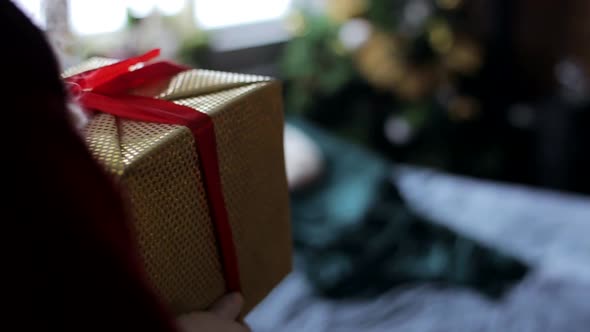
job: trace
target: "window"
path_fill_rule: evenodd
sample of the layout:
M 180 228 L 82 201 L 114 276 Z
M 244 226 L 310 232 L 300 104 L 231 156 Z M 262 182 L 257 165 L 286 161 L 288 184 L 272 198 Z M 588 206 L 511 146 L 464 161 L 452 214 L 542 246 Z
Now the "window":
M 197 28 L 210 31 L 210 39 L 211 47 L 216 50 L 230 50 L 250 47 L 283 41 L 289 37 L 283 26 L 281 20 L 288 11 L 295 0 L 99 0 L 60 0 L 67 1 L 68 7 L 64 6 L 64 16 L 68 15 L 71 31 L 76 35 L 82 37 L 91 37 L 98 35 L 113 34 L 112 38 L 121 38 L 115 34 L 124 28 L 127 23 L 127 12 L 137 17 L 144 17 L 156 10 L 165 15 L 175 15 L 185 11 L 184 14 L 192 15 Z M 13 0 L 41 27 L 45 27 L 43 5 L 53 5 L 52 0 Z M 193 13 L 188 12 L 188 6 L 192 2 Z
M 69 0 L 69 18 L 73 32 L 80 35 L 88 35 L 106 33 L 116 31 L 124 27 L 128 11 L 138 17 L 145 17 L 156 9 L 165 15 L 175 15 L 182 11 L 187 5 L 187 0 L 103 0 L 99 1 L 77 0 Z M 200 28 L 207 29 L 217 29 L 221 28 L 280 19 L 288 10 L 293 0 L 193 0 L 194 4 L 194 18 Z M 44 26 L 44 21 L 41 0 L 13 0 L 32 20 L 40 26 Z
M 195 20 L 203 29 L 213 29 L 251 23 L 256 23 L 266 21 L 279 19 L 286 13 L 290 6 L 292 0 L 199 0 L 195 0 L 194 7 L 194 14 Z
M 41 5 L 41 0 L 16 0 L 12 2 L 14 2 L 32 21 L 40 27 L 44 27 L 45 25 L 44 17 L 43 17 Z
M 126 1 L 116 0 L 102 0 L 98 1 L 78 0 L 69 0 L 69 16 L 71 27 L 73 32 L 79 35 L 89 35 L 113 32 L 121 29 L 125 26 L 127 18 L 127 11 Z
M 129 9 L 132 14 L 138 17 L 144 17 L 148 15 L 153 11 L 157 9 L 161 13 L 168 16 L 175 15 L 179 13 L 185 8 L 187 4 L 187 0 L 127 0 L 121 2 L 126 2 Z

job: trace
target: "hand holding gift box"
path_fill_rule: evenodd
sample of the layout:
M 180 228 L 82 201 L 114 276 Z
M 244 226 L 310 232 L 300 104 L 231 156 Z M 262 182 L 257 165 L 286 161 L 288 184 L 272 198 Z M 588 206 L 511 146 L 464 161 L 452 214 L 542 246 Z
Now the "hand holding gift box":
M 146 63 L 159 54 L 153 51 L 139 57 L 117 62 L 105 59 L 93 59 L 64 73 L 72 92 L 85 108 L 98 111 L 85 129 L 85 138 L 94 156 L 112 173 L 116 176 L 127 193 L 145 268 L 154 286 L 175 313 L 183 313 L 206 308 L 227 291 L 241 291 L 245 297 L 245 313 L 259 302 L 291 269 L 291 245 L 287 189 L 282 143 L 283 123 L 280 87 L 277 82 L 265 77 L 190 69 L 166 62 Z

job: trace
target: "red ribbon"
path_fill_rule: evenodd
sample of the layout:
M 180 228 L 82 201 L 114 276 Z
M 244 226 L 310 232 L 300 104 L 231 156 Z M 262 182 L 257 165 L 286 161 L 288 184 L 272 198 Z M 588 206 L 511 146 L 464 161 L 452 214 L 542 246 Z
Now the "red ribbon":
M 191 108 L 160 99 L 129 94 L 130 90 L 171 77 L 189 68 L 163 61 L 147 64 L 146 62 L 158 56 L 160 51 L 156 49 L 139 56 L 118 62 L 111 65 L 88 71 L 75 75 L 66 79 L 69 84 L 71 93 L 79 96 L 79 103 L 85 108 L 99 111 L 119 117 L 137 121 L 182 125 L 188 127 L 193 134 L 202 172 L 204 176 L 208 203 L 220 251 L 227 290 L 231 292 L 240 290 L 238 263 L 232 232 L 223 196 L 216 143 L 214 123 L 208 115 Z

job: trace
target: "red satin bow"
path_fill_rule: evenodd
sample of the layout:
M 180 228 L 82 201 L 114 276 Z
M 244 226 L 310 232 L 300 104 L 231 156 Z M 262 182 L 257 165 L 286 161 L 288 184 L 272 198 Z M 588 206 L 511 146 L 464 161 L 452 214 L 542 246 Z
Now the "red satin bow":
M 95 110 L 132 120 L 138 121 L 182 125 L 188 127 L 193 134 L 202 172 L 204 176 L 209 208 L 214 226 L 222 260 L 227 291 L 240 291 L 238 264 L 232 233 L 224 200 L 220 177 L 214 126 L 212 119 L 206 114 L 191 108 L 160 99 L 129 94 L 130 90 L 174 76 L 189 68 L 163 61 L 147 64 L 146 62 L 158 56 L 160 51 L 156 49 L 139 56 L 118 62 L 111 65 L 88 71 L 66 78 L 71 93 L 78 96 L 79 103 L 86 109 Z

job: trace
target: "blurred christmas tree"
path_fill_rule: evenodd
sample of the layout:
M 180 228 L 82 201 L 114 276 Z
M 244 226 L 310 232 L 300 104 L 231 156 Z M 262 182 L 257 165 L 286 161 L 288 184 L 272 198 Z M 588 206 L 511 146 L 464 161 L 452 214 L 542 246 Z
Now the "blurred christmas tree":
M 450 0 L 327 0 L 323 12 L 302 9 L 289 16 L 288 25 L 295 38 L 287 45 L 282 65 L 284 77 L 287 83 L 287 111 L 299 114 L 341 135 L 356 141 L 397 161 L 421 164 L 470 175 L 526 182 L 527 168 L 518 166 L 519 158 L 532 160 L 530 142 L 534 135 L 530 128 L 531 110 L 521 105 L 527 98 L 527 88 L 504 74 L 513 68 L 512 50 L 503 48 L 512 44 L 506 37 L 512 33 L 504 24 L 502 14 L 492 19 L 480 15 L 486 10 L 484 1 Z M 484 26 L 486 19 L 493 22 L 499 34 L 491 36 Z M 497 1 L 497 7 L 510 8 L 510 1 Z

